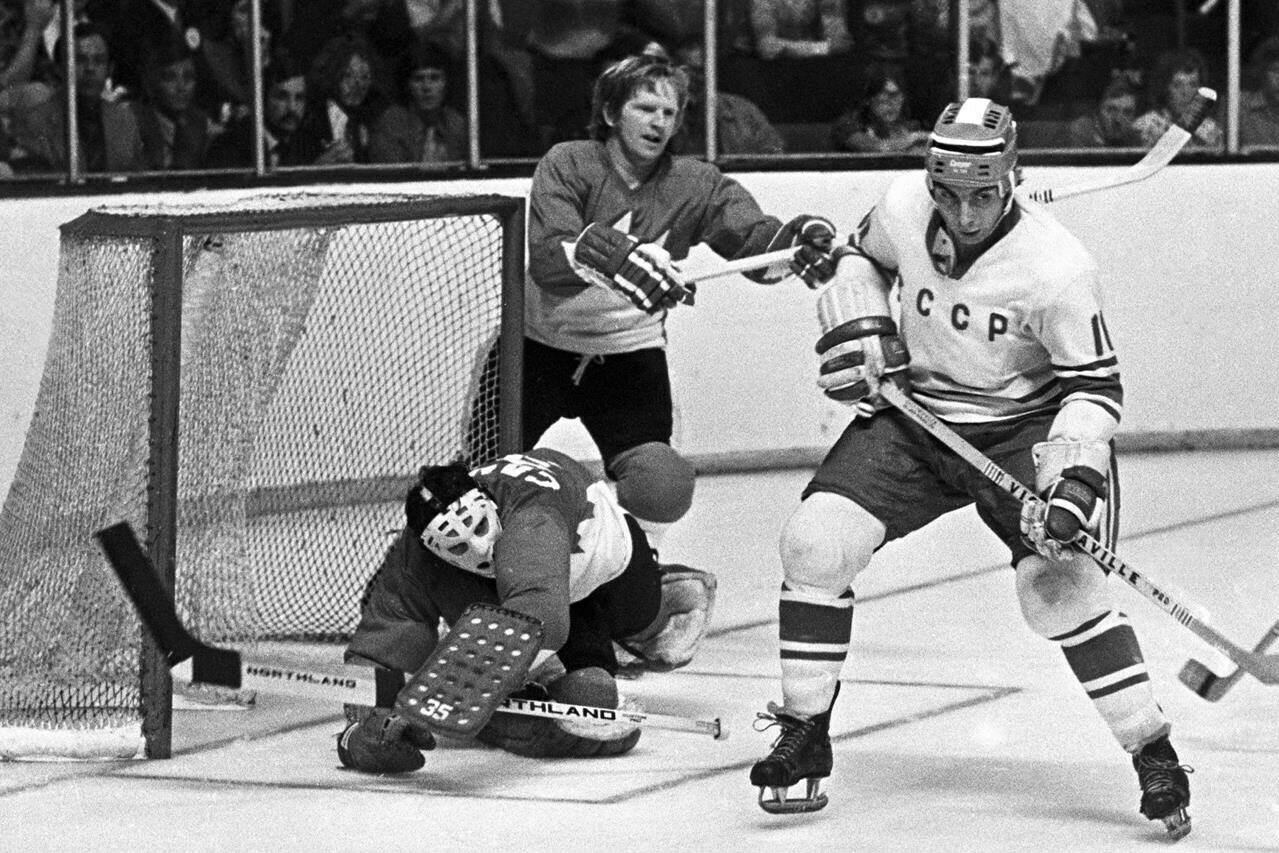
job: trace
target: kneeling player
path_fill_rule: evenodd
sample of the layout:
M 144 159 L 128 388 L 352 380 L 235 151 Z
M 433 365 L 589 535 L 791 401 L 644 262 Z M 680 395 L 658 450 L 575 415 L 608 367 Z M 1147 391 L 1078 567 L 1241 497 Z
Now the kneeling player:
M 540 626 L 543 639 L 518 696 L 608 708 L 618 708 L 616 642 L 658 670 L 682 666 L 690 660 L 705 629 L 716 590 L 714 575 L 678 566 L 658 567 L 640 526 L 619 507 L 610 489 L 574 460 L 554 450 L 539 447 L 527 453 L 504 456 L 470 471 L 459 464 L 424 468 L 406 498 L 407 528 L 393 545 L 365 595 L 360 623 L 345 656 L 349 662 L 370 663 L 397 673 L 415 673 L 436 657 L 440 622 L 452 627 L 472 604 L 494 605 Z M 498 712 L 475 734 L 478 740 L 527 757 L 617 756 L 633 749 L 641 734 L 634 725 L 520 716 Z M 371 773 L 403 772 L 423 767 L 421 751 L 435 746 L 430 726 L 401 716 L 392 706 L 397 697 L 389 696 L 375 708 L 358 709 L 337 743 L 343 765 Z

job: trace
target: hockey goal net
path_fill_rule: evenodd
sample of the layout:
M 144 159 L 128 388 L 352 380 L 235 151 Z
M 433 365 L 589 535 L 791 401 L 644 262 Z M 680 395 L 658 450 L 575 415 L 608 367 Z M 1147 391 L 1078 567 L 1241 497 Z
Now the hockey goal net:
M 471 460 L 516 448 L 520 343 L 522 339 L 523 200 L 499 196 L 418 197 L 297 195 L 260 198 L 228 205 L 100 208 L 63 226 L 52 335 L 30 425 L 0 516 L 0 758 L 166 756 L 170 748 L 171 680 L 91 535 L 115 521 L 129 521 L 173 586 L 180 614 L 196 635 L 209 642 L 343 641 L 355 627 L 361 593 L 402 521 L 402 495 L 419 465 L 461 458 Z

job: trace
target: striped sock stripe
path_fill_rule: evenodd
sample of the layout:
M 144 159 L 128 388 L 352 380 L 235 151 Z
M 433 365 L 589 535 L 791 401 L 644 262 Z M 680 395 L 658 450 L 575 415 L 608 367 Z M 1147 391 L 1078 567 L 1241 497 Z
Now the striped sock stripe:
M 1099 687 L 1093 688 L 1085 683 L 1084 687 L 1089 698 L 1094 700 L 1111 695 L 1138 684 L 1150 682 L 1149 673 L 1142 667 L 1140 671 L 1126 678 Z
M 1070 647 L 1080 645 L 1121 624 L 1127 624 L 1126 615 L 1113 611 L 1108 611 L 1083 623 L 1071 631 L 1049 638 L 1065 647 Z
M 847 656 L 850 644 L 853 609 L 853 595 L 851 590 L 836 598 L 825 598 L 796 592 L 783 584 L 779 605 L 779 625 L 780 655 L 783 660 L 843 661 Z

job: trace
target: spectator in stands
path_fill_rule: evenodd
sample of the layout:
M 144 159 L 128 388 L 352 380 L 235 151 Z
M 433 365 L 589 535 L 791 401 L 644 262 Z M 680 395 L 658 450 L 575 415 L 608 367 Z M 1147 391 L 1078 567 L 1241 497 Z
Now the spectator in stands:
M 560 141 L 586 138 L 590 114 L 591 94 L 602 53 L 612 45 L 622 31 L 623 0 L 530 0 L 535 10 L 528 39 L 534 80 L 534 106 L 542 150 Z
M 725 92 L 719 92 L 715 122 L 718 153 L 726 155 L 779 154 L 785 152 L 783 139 L 758 106 L 745 97 Z M 700 39 L 684 41 L 673 50 L 673 61 L 684 68 L 689 80 L 689 94 L 681 127 L 668 147 L 675 154 L 703 155 L 706 147 L 705 128 L 705 78 L 704 45 Z
M 478 89 L 480 135 L 483 154 L 495 157 L 533 157 L 541 151 L 535 108 L 535 88 L 532 56 L 526 45 L 535 11 L 530 0 L 483 0 L 477 7 L 479 44 Z M 466 42 L 465 5 L 461 0 L 406 0 L 406 7 L 415 43 L 428 42 L 436 44 L 447 54 L 454 82 L 446 96 L 448 105 L 459 111 L 466 110 L 466 88 L 463 84 Z
M 1070 122 L 1068 129 L 1068 143 L 1071 147 L 1090 148 L 1119 147 L 1138 147 L 1142 145 L 1140 134 L 1134 125 L 1138 112 L 1140 93 L 1125 76 L 1118 76 L 1105 87 L 1094 112 L 1080 116 Z
M 868 66 L 887 66 L 902 71 L 910 58 L 911 49 L 913 16 L 911 0 L 862 0 L 851 4 L 850 17 L 851 30 L 859 59 Z
M 197 53 L 183 41 L 172 41 L 166 44 L 151 47 L 143 64 L 143 97 L 132 102 L 142 140 L 146 167 L 152 170 L 191 170 L 201 168 L 210 140 L 210 121 L 208 116 L 197 104 Z
M 412 163 L 427 164 L 461 160 L 466 157 L 468 140 L 466 120 L 459 112 L 446 104 L 445 99 L 449 82 L 449 60 L 444 50 L 435 43 L 417 43 L 404 57 L 398 77 L 403 101 L 387 108 L 373 125 L 369 146 L 371 162 L 385 163 Z
M 46 26 L 56 17 L 56 8 L 52 0 L 26 0 L 20 13 L 10 5 L 0 5 L 0 94 L 14 85 L 26 84 L 32 79 L 41 54 L 43 34 Z
M 839 117 L 832 128 L 831 144 L 835 150 L 868 153 L 888 153 L 921 152 L 929 135 L 916 120 L 909 117 L 906 111 L 906 85 L 903 74 L 892 66 L 872 66 L 868 71 L 860 100 L 854 107 Z
M 289 29 L 281 40 L 282 46 L 304 67 L 309 67 L 336 37 L 360 38 L 379 59 L 375 69 L 381 73 L 393 67 L 401 55 L 413 42 L 413 34 L 404 0 L 311 0 L 296 11 Z M 388 79 L 380 76 L 377 82 L 380 90 L 389 91 L 391 87 Z
M 233 0 L 221 13 L 210 18 L 202 27 L 200 105 L 219 126 L 250 114 L 253 101 L 253 69 L 251 33 L 251 0 Z M 264 69 L 270 60 L 272 34 L 278 25 L 278 15 L 273 4 L 264 0 L 261 33 L 261 53 Z
M 115 60 L 115 82 L 135 96 L 143 91 L 143 83 L 145 58 L 151 50 L 175 41 L 185 42 L 191 50 L 200 50 L 203 38 L 199 29 L 199 6 L 189 0 L 118 0 L 102 4 L 105 8 L 101 15 L 95 15 L 94 19 L 103 24 L 108 34 L 110 51 Z
M 438 45 L 445 53 L 450 61 L 455 63 L 464 59 L 466 47 L 465 12 L 466 0 L 404 0 L 405 9 L 416 44 L 431 43 Z M 492 14 L 491 9 L 484 9 L 487 3 L 480 3 L 482 17 L 487 11 L 489 18 Z
M 629 7 L 629 15 L 632 22 L 637 28 L 666 45 L 681 45 L 691 41 L 704 39 L 705 12 L 702 0 L 632 0 Z M 722 0 L 719 4 L 722 18 L 726 3 Z
M 848 13 L 846 0 L 751 0 L 750 18 L 754 34 L 756 54 L 763 59 L 825 57 L 849 52 L 852 45 L 847 23 Z
M 1137 118 L 1135 124 L 1144 147 L 1152 147 L 1172 123 L 1189 108 L 1199 88 L 1206 85 L 1206 65 L 1203 55 L 1193 47 L 1163 52 L 1157 59 L 1149 80 L 1148 91 L 1153 102 L 1152 108 Z M 1205 117 L 1187 146 L 1187 150 L 1221 150 L 1225 142 L 1221 127 L 1210 117 Z
M 380 76 L 379 59 L 362 38 L 340 36 L 330 41 L 316 57 L 310 68 L 307 81 L 308 105 L 296 141 L 307 160 L 325 165 L 369 162 L 369 144 L 372 127 L 388 104 L 388 100 L 376 83 Z
M 104 97 L 112 67 L 106 35 L 95 24 L 77 24 L 74 31 L 76 99 L 79 151 L 78 165 L 82 170 L 92 172 L 116 172 L 135 171 L 144 168 L 142 142 L 135 115 L 128 105 Z M 68 157 L 65 109 L 65 87 L 59 84 L 52 97 L 16 115 L 13 122 L 13 136 L 28 159 L 27 168 L 34 170 L 65 170 L 68 166 Z M 63 67 L 63 43 L 59 40 L 56 67 Z
M 1279 35 L 1262 40 L 1251 56 L 1250 69 L 1256 77 L 1256 89 L 1245 93 L 1241 100 L 1239 131 L 1239 143 L 1244 146 L 1279 146 Z
M 999 44 L 993 40 L 985 39 L 971 43 L 968 73 L 969 97 L 988 98 L 1005 105 L 1010 104 L 1011 82 L 1011 73 L 1003 57 Z
M 268 168 L 307 165 L 314 161 L 314 156 L 308 158 L 296 143 L 296 135 L 306 110 L 306 74 L 286 53 L 278 52 L 264 71 L 264 122 L 265 162 Z M 211 145 L 205 162 L 206 168 L 247 168 L 255 166 L 254 123 L 252 115 L 231 120 L 225 132 L 216 138 Z

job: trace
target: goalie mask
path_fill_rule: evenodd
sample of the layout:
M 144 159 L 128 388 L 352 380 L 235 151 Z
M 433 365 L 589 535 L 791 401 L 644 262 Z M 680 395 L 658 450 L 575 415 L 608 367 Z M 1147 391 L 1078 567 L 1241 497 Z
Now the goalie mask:
M 930 135 L 925 157 L 925 165 L 930 191 L 934 182 L 965 188 L 1000 187 L 1001 194 L 1011 200 L 1011 191 L 1017 180 L 1016 125 L 1008 108 L 985 98 L 970 98 L 948 105 L 938 119 Z
M 501 525 L 495 501 L 460 465 L 422 468 L 417 484 L 410 489 L 406 501 L 407 524 L 429 551 L 454 567 L 493 578 L 492 557 L 494 546 L 501 532 Z

